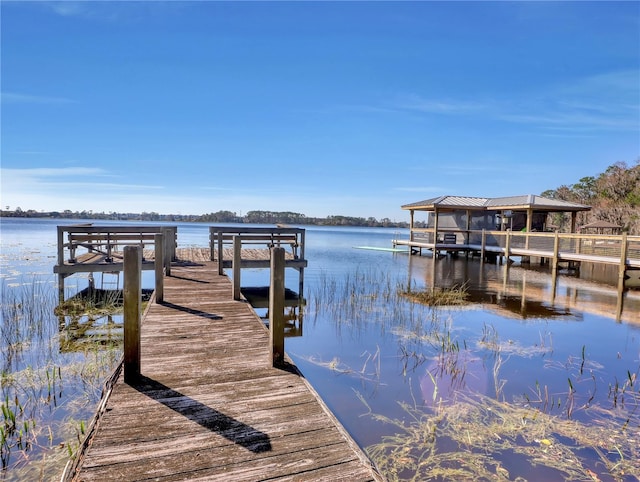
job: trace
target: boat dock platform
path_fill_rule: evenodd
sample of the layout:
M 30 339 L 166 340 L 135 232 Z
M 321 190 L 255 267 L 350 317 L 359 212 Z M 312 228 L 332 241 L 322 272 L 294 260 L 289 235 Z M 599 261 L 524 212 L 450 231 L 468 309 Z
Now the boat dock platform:
M 78 224 L 57 226 L 57 263 L 52 269 L 58 276 L 59 298 L 62 303 L 65 296 L 65 278 L 78 273 L 88 274 L 90 286 L 94 285 L 94 275 L 100 272 L 103 280 L 105 274 L 118 274 L 124 271 L 123 250 L 125 246 L 137 245 L 143 249 L 141 270 L 162 270 L 171 275 L 171 263 L 184 259 L 181 254 L 194 248 L 184 247 L 178 248 L 178 226 L 160 225 L 106 225 Z M 217 261 L 218 273 L 223 274 L 225 268 L 234 268 L 234 295 L 237 300 L 239 292 L 240 272 L 242 268 L 270 268 L 270 248 L 275 247 L 284 247 L 285 267 L 297 270 L 299 275 L 299 293 L 303 291 L 304 268 L 309 264 L 305 258 L 305 232 L 303 228 L 277 226 L 271 227 L 233 227 L 213 225 L 209 227 L 209 260 Z M 163 267 L 156 266 L 156 256 L 161 250 Z
M 173 262 L 170 276 L 165 277 L 163 302 L 149 304 L 141 325 L 140 379 L 134 384 L 125 384 L 122 372 L 116 372 L 107 388 L 98 414 L 89 430 L 87 440 L 73 467 L 67 468 L 66 481 L 201 480 L 256 481 L 260 480 L 299 481 L 383 481 L 382 477 L 289 359 L 282 367 L 274 367 L 270 355 L 268 330 L 246 299 L 234 300 L 232 283 L 226 275 L 219 275 L 217 261 Z

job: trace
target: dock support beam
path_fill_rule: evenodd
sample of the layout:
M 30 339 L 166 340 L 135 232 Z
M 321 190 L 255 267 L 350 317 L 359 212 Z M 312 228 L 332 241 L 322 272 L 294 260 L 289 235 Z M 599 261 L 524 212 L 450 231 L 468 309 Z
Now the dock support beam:
M 124 246 L 124 285 L 123 289 L 124 301 L 124 377 L 125 383 L 132 384 L 136 383 L 140 377 L 140 342 L 141 338 L 140 334 L 141 318 L 141 283 L 142 249 L 138 246 Z
M 223 263 L 223 233 L 221 230 L 218 234 L 217 239 L 217 246 L 218 268 L 218 272 L 219 276 L 224 274 Z
M 618 273 L 617 298 L 616 317 L 616 321 L 620 320 L 622 312 L 624 289 L 626 269 L 627 254 L 628 250 L 628 245 L 627 234 L 626 232 L 622 234 L 621 244 L 621 248 L 620 263 Z
M 232 263 L 233 281 L 233 300 L 241 300 L 241 254 L 242 242 L 240 236 L 237 235 L 233 237 L 233 259 Z M 221 267 L 222 260 L 220 256 L 219 262 Z
M 558 231 L 555 232 L 554 241 L 553 253 L 552 264 L 552 301 L 555 300 L 556 291 L 557 275 L 558 265 L 559 261 L 558 256 L 559 258 L 559 236 Z
M 284 317 L 285 285 L 284 280 L 285 276 L 284 271 L 285 263 L 284 248 L 274 247 L 271 251 L 270 274 L 269 307 L 269 323 L 271 355 L 273 366 L 283 365 L 284 361 Z
M 170 228 L 163 229 L 164 240 L 163 244 L 160 249 L 164 250 L 164 258 L 163 256 L 165 273 L 169 277 L 171 274 L 171 261 L 175 259 L 176 254 L 175 245 L 175 234 L 174 230 Z
M 155 299 L 156 303 L 162 303 L 164 299 L 164 272 L 165 268 L 164 257 L 170 257 L 170 252 L 165 251 L 165 236 L 162 234 L 155 234 L 154 238 L 155 264 Z

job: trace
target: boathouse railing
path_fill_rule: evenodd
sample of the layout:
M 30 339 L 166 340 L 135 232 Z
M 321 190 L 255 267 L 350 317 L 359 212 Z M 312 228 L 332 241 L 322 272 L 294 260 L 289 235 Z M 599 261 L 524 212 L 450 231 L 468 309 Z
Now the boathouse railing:
M 515 255 L 549 257 L 555 253 L 565 259 L 586 260 L 591 259 L 599 263 L 640 265 L 640 236 L 566 233 L 506 231 L 440 229 L 436 232 L 430 227 L 411 230 L 409 242 L 400 244 L 410 244 L 443 250 L 452 249 L 476 251 L 485 251 L 510 255 Z

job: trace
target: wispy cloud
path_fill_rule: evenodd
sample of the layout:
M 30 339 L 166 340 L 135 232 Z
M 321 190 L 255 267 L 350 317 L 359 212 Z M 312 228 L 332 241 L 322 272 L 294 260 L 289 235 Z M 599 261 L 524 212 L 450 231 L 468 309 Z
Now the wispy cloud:
M 451 115 L 455 115 L 473 113 L 481 111 L 487 107 L 483 104 L 478 102 L 452 99 L 439 99 L 427 98 L 414 94 L 400 96 L 389 104 L 395 109 L 435 114 Z
M 3 198 L 15 194 L 19 196 L 28 191 L 45 191 L 54 196 L 64 194 L 65 190 L 76 189 L 93 195 L 101 191 L 116 191 L 120 192 L 163 189 L 163 186 L 124 183 L 104 180 L 108 178 L 115 179 L 120 177 L 100 168 L 76 167 L 65 167 L 63 168 L 28 168 L 24 169 L 10 168 L 4 168 L 0 169 L 2 176 L 2 184 Z
M 163 17 L 168 11 L 172 16 L 178 10 L 192 8 L 194 2 L 169 1 L 161 2 L 148 0 L 135 2 L 125 1 L 89 1 L 85 0 L 79 1 L 64 0 L 62 1 L 44 1 L 39 3 L 54 14 L 64 17 L 76 17 L 83 19 L 111 22 L 142 22 L 147 21 L 152 17 Z
M 3 104 L 12 103 L 44 104 L 61 104 L 74 103 L 75 101 L 71 99 L 63 97 L 59 97 L 38 95 L 27 94 L 11 92 L 1 92 L 1 100 Z
M 85 14 L 87 10 L 87 2 L 63 1 L 54 1 L 52 2 L 46 2 L 45 5 L 54 12 L 59 15 L 64 16 L 76 16 Z
M 134 4 L 130 2 L 85 1 L 68 1 L 52 1 L 42 2 L 43 6 L 55 14 L 64 17 L 77 17 L 87 19 L 94 19 L 112 21 L 118 20 L 121 16 L 126 15 L 131 12 L 131 8 Z M 142 5 L 146 2 L 138 2 Z M 152 4 L 158 2 L 148 2 Z
M 599 130 L 618 131 L 640 130 L 640 70 L 626 70 L 624 71 L 603 73 L 582 78 L 556 85 L 543 87 L 538 91 L 525 91 L 509 97 L 499 97 L 494 94 L 487 94 L 479 101 L 472 101 L 464 99 L 426 97 L 415 94 L 399 96 L 384 104 L 380 112 L 390 108 L 415 114 L 456 116 L 525 125 L 540 130 L 563 132 L 586 133 Z

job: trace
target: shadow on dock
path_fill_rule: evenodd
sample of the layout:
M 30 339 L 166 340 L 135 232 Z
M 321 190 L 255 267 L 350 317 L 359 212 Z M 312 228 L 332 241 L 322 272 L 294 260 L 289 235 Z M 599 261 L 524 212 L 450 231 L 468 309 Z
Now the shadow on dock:
M 203 311 L 196 309 L 186 307 L 169 302 L 164 301 L 158 304 L 172 309 L 199 316 L 211 320 L 221 320 L 222 318 L 221 316 L 211 313 Z
M 266 434 L 193 399 L 155 380 L 142 375 L 138 382 L 134 387 L 139 392 L 173 410 L 188 419 L 240 446 L 254 453 L 268 452 L 272 450 L 270 439 Z

